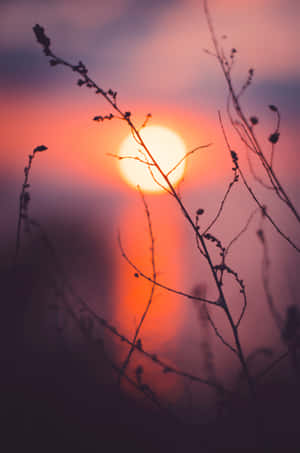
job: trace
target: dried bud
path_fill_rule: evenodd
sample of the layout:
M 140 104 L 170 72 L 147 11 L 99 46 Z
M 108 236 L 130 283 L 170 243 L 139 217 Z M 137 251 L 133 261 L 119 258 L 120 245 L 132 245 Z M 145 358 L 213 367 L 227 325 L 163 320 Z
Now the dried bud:
M 141 376 L 143 373 L 143 367 L 140 365 L 136 368 L 135 372 L 137 376 Z
M 278 110 L 276 106 L 274 105 L 269 105 L 269 109 L 272 111 L 277 112 Z
M 44 28 L 37 24 L 33 27 L 33 30 L 35 34 L 37 40 L 45 49 L 49 49 L 50 45 L 50 40 L 46 35 L 44 32 Z
M 253 116 L 251 118 L 250 116 L 250 121 L 252 124 L 253 125 L 259 124 L 258 123 L 259 121 L 257 117 Z
M 136 347 L 141 350 L 142 350 L 142 343 L 140 339 L 139 338 L 136 342 Z
M 231 155 L 233 161 L 236 162 L 238 161 L 238 156 L 236 152 L 232 150 L 230 151 Z
M 269 136 L 269 140 L 272 144 L 276 144 L 278 142 L 280 134 L 279 132 L 276 132 L 274 133 Z
M 48 149 L 46 146 L 42 145 L 38 146 L 33 150 L 33 153 L 40 152 L 42 152 Z
M 264 234 L 263 230 L 259 229 L 258 231 L 257 229 L 257 235 L 263 244 L 264 242 Z

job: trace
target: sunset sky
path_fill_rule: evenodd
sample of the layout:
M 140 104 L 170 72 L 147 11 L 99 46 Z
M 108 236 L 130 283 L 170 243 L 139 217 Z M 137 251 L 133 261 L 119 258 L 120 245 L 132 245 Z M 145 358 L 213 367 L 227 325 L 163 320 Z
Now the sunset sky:
M 13 238 L 18 206 L 18 198 L 28 154 L 38 145 L 45 144 L 49 149 L 35 158 L 32 173 L 31 206 L 33 214 L 39 219 L 64 225 L 64 219 L 86 226 L 93 238 L 99 235 L 107 247 L 106 254 L 111 258 L 110 296 L 115 308 L 105 308 L 108 316 L 129 335 L 133 333 L 139 311 L 136 298 L 147 298 L 148 287 L 140 289 L 128 268 L 121 258 L 116 239 L 117 228 L 121 228 L 129 255 L 149 269 L 149 247 L 141 231 L 147 225 L 144 211 L 138 194 L 122 180 L 116 160 L 106 153 L 117 153 L 120 145 L 129 132 L 124 121 L 114 120 L 96 124 L 92 117 L 111 113 L 104 99 L 76 84 L 78 77 L 67 68 L 51 67 L 32 31 L 34 24 L 41 24 L 50 38 L 53 52 L 74 64 L 81 60 L 88 66 L 90 76 L 104 89 L 117 90 L 120 108 L 132 112 L 133 120 L 140 126 L 148 112 L 152 114 L 151 124 L 168 127 L 181 137 L 188 150 L 207 143 L 213 144 L 190 158 L 180 191 L 189 210 L 204 208 L 206 225 L 213 218 L 232 175 L 232 164 L 227 153 L 217 115 L 219 109 L 226 118 L 226 87 L 217 60 L 203 51 L 212 47 L 201 0 L 51 0 L 2 0 L 0 4 L 0 61 L 1 137 L 0 200 L 6 215 L 0 227 L 1 234 Z M 276 156 L 276 165 L 294 200 L 299 203 L 299 122 L 300 106 L 299 23 L 299 0 L 210 0 L 209 4 L 217 35 L 228 54 L 233 47 L 238 50 L 232 78 L 236 86 L 243 86 L 250 68 L 254 68 L 254 80 L 243 98 L 247 116 L 259 116 L 258 134 L 267 150 L 268 137 L 274 128 L 275 120 L 267 105 L 274 104 L 279 107 L 282 116 L 281 135 Z M 189 290 L 210 276 L 200 265 L 192 234 L 174 207 L 167 204 L 166 195 L 150 195 L 149 200 L 158 239 L 158 259 L 161 278 L 176 287 Z M 198 326 L 194 308 L 180 308 L 167 293 L 163 311 L 153 314 L 153 324 L 145 327 L 145 337 L 151 346 L 164 352 L 170 349 L 170 360 L 190 365 L 188 355 L 175 356 L 176 345 L 181 353 L 190 345 L 191 357 L 198 347 Z M 250 295 L 255 301 L 245 322 L 247 351 L 265 341 L 270 345 L 275 329 L 272 325 L 255 337 L 248 334 L 256 323 L 257 294 L 262 293 L 262 286 L 257 287 L 261 254 L 251 254 L 252 243 L 258 247 L 255 231 L 260 223 L 258 215 L 251 239 L 242 242 L 241 248 L 233 252 L 233 260 L 248 279 Z M 243 189 L 233 193 L 228 210 L 217 233 L 221 233 L 227 243 L 242 227 L 255 206 Z M 274 294 L 289 294 L 280 265 L 290 270 L 296 262 L 289 254 L 289 248 L 275 239 L 271 253 L 276 277 L 274 284 Z M 82 291 L 90 295 L 96 291 L 98 283 L 96 272 L 91 281 L 83 281 L 88 268 L 78 266 L 75 270 Z M 296 235 L 296 228 L 266 195 L 266 199 L 290 234 Z M 225 119 L 226 127 L 233 147 L 243 155 L 244 149 Z M 229 373 L 226 360 L 233 360 L 226 350 L 220 361 L 220 369 Z M 291 277 L 292 288 L 299 290 L 297 278 Z M 161 336 L 159 321 L 168 325 Z M 262 316 L 270 316 L 265 305 Z M 157 302 L 164 297 L 158 290 Z
M 163 124 L 175 129 L 183 138 L 189 148 L 208 142 L 216 143 L 218 139 L 217 110 L 224 109 L 226 96 L 225 85 L 216 61 L 202 50 L 212 48 L 201 0 L 155 1 L 113 0 L 109 2 L 54 0 L 46 3 L 41 1 L 3 1 L 0 6 L 1 27 L 0 34 L 1 76 L 2 132 L 2 164 L 7 165 L 12 173 L 23 165 L 22 157 L 37 143 L 45 143 L 52 150 L 45 159 L 50 170 L 54 161 L 53 156 L 60 156 L 59 167 L 51 177 L 74 178 L 74 172 L 84 175 L 97 184 L 119 188 L 119 179 L 114 161 L 106 156 L 106 152 L 115 152 L 128 130 L 121 124 L 98 125 L 91 121 L 96 114 L 109 113 L 105 102 L 83 89 L 77 88 L 75 75 L 61 68 L 50 68 L 32 32 L 32 27 L 37 23 L 43 26 L 51 39 L 53 51 L 74 63 L 81 59 L 88 66 L 91 76 L 105 89 L 111 88 L 118 91 L 120 105 L 131 111 L 140 122 L 149 111 L 153 116 L 153 124 Z M 299 64 L 297 54 L 299 5 L 297 1 L 270 0 L 238 1 L 213 0 L 209 2 L 218 36 L 227 35 L 224 46 L 228 53 L 233 46 L 238 50 L 233 79 L 237 85 L 243 83 L 251 66 L 255 69 L 254 83 L 244 99 L 250 114 L 257 114 L 263 119 L 262 124 L 271 127 L 273 118 L 265 107 L 271 103 L 280 106 L 283 118 L 283 127 L 292 132 L 299 113 Z M 214 178 L 211 170 L 204 178 Z

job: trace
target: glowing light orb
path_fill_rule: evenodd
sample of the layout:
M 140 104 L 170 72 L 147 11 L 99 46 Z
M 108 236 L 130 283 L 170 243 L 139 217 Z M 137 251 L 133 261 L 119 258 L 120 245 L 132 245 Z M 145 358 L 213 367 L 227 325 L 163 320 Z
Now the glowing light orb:
M 176 133 L 169 129 L 161 126 L 153 126 L 144 127 L 140 132 L 142 139 L 154 158 L 165 174 L 167 174 L 171 183 L 175 186 L 183 176 L 185 169 L 185 160 L 182 160 L 186 153 L 186 147 L 182 139 Z M 130 133 L 121 144 L 119 152 L 119 164 L 122 177 L 128 184 L 134 187 L 140 186 L 143 191 L 154 192 L 162 192 L 163 188 L 160 186 L 167 187 L 166 182 L 155 166 L 151 165 L 151 160 L 142 146 L 137 143 Z M 176 166 L 181 161 L 180 165 Z

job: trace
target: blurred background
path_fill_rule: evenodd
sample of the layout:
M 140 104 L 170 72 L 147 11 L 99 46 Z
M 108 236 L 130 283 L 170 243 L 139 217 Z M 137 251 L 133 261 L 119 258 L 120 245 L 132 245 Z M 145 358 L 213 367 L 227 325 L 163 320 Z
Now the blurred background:
M 214 218 L 232 176 L 232 166 L 219 125 L 217 111 L 222 111 L 231 147 L 236 150 L 252 185 L 282 228 L 299 244 L 298 230 L 289 213 L 269 192 L 256 184 L 248 170 L 245 149 L 232 130 L 226 118 L 226 86 L 216 59 L 203 51 L 212 45 L 201 1 L 189 0 L 145 1 L 141 0 L 75 1 L 2 0 L 0 6 L 0 52 L 1 140 L 0 195 L 2 215 L 0 227 L 2 280 L 4 305 L 3 328 L 7 381 L 13 390 L 15 409 L 8 397 L 13 427 L 18 412 L 21 426 L 29 407 L 33 407 L 25 431 L 31 435 L 40 413 L 45 413 L 39 426 L 50 426 L 59 406 L 69 408 L 59 416 L 68 421 L 71 413 L 82 412 L 79 418 L 67 424 L 70 430 L 85 417 L 91 421 L 96 413 L 116 424 L 116 413 L 120 414 L 120 425 L 139 418 L 136 405 L 145 403 L 125 384 L 122 405 L 113 383 L 115 375 L 102 353 L 83 338 L 78 326 L 63 309 L 49 306 L 58 298 L 53 276 L 56 272 L 52 257 L 38 231 L 23 235 L 17 283 L 10 273 L 14 253 L 19 196 L 29 153 L 38 145 L 45 144 L 49 150 L 36 155 L 30 177 L 30 214 L 45 228 L 75 293 L 81 296 L 97 314 L 104 317 L 125 335 L 132 338 L 149 295 L 150 285 L 134 277 L 134 272 L 122 258 L 116 232 L 120 230 L 124 247 L 130 258 L 147 273 L 151 272 L 150 245 L 145 212 L 138 193 L 122 179 L 116 160 L 106 154 L 116 152 L 129 131 L 124 122 L 117 120 L 95 123 L 92 117 L 111 113 L 105 100 L 76 84 L 78 77 L 67 68 L 50 66 L 34 36 L 32 26 L 40 24 L 50 38 L 53 52 L 74 64 L 81 60 L 88 66 L 90 76 L 104 89 L 117 90 L 120 108 L 130 112 L 137 125 L 142 124 L 147 113 L 152 113 L 151 124 L 168 127 L 182 138 L 188 150 L 207 143 L 213 144 L 190 157 L 180 189 L 183 201 L 193 216 L 198 208 L 206 210 L 201 219 L 204 228 Z M 250 68 L 254 68 L 254 80 L 244 96 L 245 114 L 259 117 L 257 133 L 267 154 L 269 150 L 268 138 L 275 128 L 275 118 L 267 105 L 276 104 L 282 115 L 281 134 L 276 153 L 275 167 L 292 200 L 299 206 L 299 107 L 300 103 L 298 45 L 299 2 L 295 0 L 255 0 L 251 2 L 210 0 L 209 4 L 218 37 L 228 55 L 233 46 L 237 51 L 233 77 L 235 86 L 243 86 Z M 171 364 L 203 377 L 207 371 L 203 352 L 208 342 L 217 376 L 228 385 L 235 385 L 240 373 L 238 362 L 206 325 L 197 307 L 190 301 L 157 289 L 153 299 L 153 306 L 141 333 L 143 346 Z M 159 280 L 171 287 L 191 293 L 200 286 L 212 300 L 216 295 L 209 273 L 196 248 L 193 234 L 173 201 L 164 194 L 147 194 L 146 198 L 152 215 Z M 249 228 L 232 250 L 229 261 L 244 280 L 248 293 L 248 308 L 239 331 L 246 355 L 262 346 L 275 356 L 261 357 L 252 365 L 256 372 L 285 349 L 266 302 L 262 279 L 263 250 L 255 232 L 261 227 L 261 215 L 256 213 Z M 173 403 L 189 423 L 198 423 L 215 405 L 215 392 L 165 374 L 135 354 L 129 367 L 133 376 L 137 365 L 143 365 L 145 379 L 166 404 Z M 298 256 L 267 224 L 263 226 L 269 245 L 272 293 L 277 307 L 284 318 L 288 304 L 299 302 Z M 224 213 L 212 231 L 226 245 L 241 230 L 256 207 L 243 186 L 238 182 L 227 202 Z M 109 357 L 120 365 L 129 350 L 103 329 L 98 334 L 104 339 Z M 237 289 L 228 281 L 227 292 L 234 316 L 238 318 L 242 303 Z M 210 310 L 217 326 L 229 342 L 233 340 L 221 312 Z M 286 361 L 277 378 L 284 380 L 289 373 Z M 153 426 L 157 413 L 147 412 Z M 98 382 L 105 382 L 105 391 L 99 389 Z M 59 278 L 66 278 L 60 269 Z

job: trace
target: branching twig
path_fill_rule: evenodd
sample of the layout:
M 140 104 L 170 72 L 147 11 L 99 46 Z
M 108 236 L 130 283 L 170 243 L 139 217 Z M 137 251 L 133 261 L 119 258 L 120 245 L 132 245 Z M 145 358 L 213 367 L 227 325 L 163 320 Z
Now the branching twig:
M 286 352 L 282 354 L 276 359 L 266 368 L 255 376 L 256 381 L 257 380 L 259 380 L 262 378 L 266 375 L 283 360 L 288 357 L 289 353 L 289 351 Z
M 148 313 L 153 299 L 154 293 L 156 286 L 156 278 L 157 276 L 156 271 L 155 254 L 154 241 L 154 237 L 151 218 L 149 209 L 143 193 L 139 187 L 138 188 L 143 203 L 146 214 L 149 234 L 151 245 L 150 249 L 151 251 L 152 278 L 152 283 L 149 297 L 148 302 L 137 327 L 132 341 L 132 345 L 124 362 L 121 368 L 118 381 L 120 386 L 122 376 L 125 372 L 135 348 L 133 347 L 135 346 L 141 329 L 144 321 Z
M 77 65 L 73 65 L 58 57 L 54 54 L 50 48 L 50 39 L 46 36 L 42 27 L 35 25 L 34 30 L 38 42 L 42 45 L 45 55 L 51 58 L 50 63 L 53 67 L 60 64 L 70 67 L 75 72 L 79 73 L 81 78 L 77 81 L 79 86 L 85 85 L 89 88 L 94 89 L 97 94 L 101 94 L 106 100 L 117 114 L 127 123 L 140 146 L 142 147 L 150 161 L 161 176 L 166 185 L 165 188 L 176 201 L 182 214 L 198 238 L 203 254 L 211 273 L 217 289 L 219 297 L 218 303 L 213 304 L 220 305 L 224 311 L 233 333 L 235 343 L 237 352 L 245 377 L 247 380 L 250 393 L 253 397 L 255 393 L 253 380 L 250 374 L 244 355 L 240 341 L 238 330 L 234 322 L 219 279 L 217 274 L 217 270 L 213 263 L 211 256 L 206 245 L 204 236 L 200 233 L 190 214 L 182 202 L 168 176 L 162 169 L 142 138 L 137 128 L 131 120 L 131 113 L 127 111 L 123 112 L 117 104 L 116 97 L 116 93 L 111 90 L 105 91 L 98 86 L 87 74 L 88 70 L 82 62 Z M 123 255 L 131 265 L 139 274 L 139 270 L 130 262 L 123 251 Z M 215 52 L 219 55 L 218 45 Z M 149 170 L 152 171 L 149 165 Z M 146 278 L 151 281 L 149 277 Z M 214 34 L 212 34 L 214 40 Z
M 195 148 L 186 153 L 184 157 L 178 161 L 174 167 L 166 173 L 166 176 L 168 176 L 173 172 L 174 172 L 176 168 L 178 168 L 181 164 L 183 162 L 190 156 L 196 152 L 197 151 L 201 149 L 207 148 L 212 145 L 211 144 L 210 142 L 209 144 L 198 146 Z
M 254 216 L 258 211 L 258 208 L 254 210 L 249 217 L 245 225 L 241 230 L 229 243 L 225 250 L 224 254 L 224 258 L 225 258 L 229 251 L 229 250 L 236 241 L 247 231 L 250 224 Z
M 129 159 L 130 160 L 135 160 L 143 164 L 145 164 L 148 166 L 154 166 L 154 164 L 150 162 L 143 160 L 137 156 L 132 156 L 126 155 L 124 156 L 116 154 L 110 153 L 106 153 L 106 155 L 113 157 L 119 160 Z
M 179 369 L 168 364 L 159 358 L 156 354 L 148 352 L 142 346 L 140 341 L 135 344 L 118 331 L 116 327 L 111 324 L 104 318 L 95 312 L 83 298 L 76 294 L 60 262 L 54 246 L 45 231 L 40 224 L 40 223 L 30 218 L 30 224 L 36 228 L 40 235 L 42 243 L 46 246 L 56 270 L 57 279 L 62 280 L 62 285 L 70 294 L 74 300 L 78 302 L 80 311 L 88 313 L 99 325 L 109 331 L 114 336 L 118 338 L 122 342 L 126 343 L 162 369 L 164 373 L 172 373 L 198 383 L 204 384 L 215 388 L 226 393 L 230 393 L 230 391 L 221 385 L 199 377 Z
M 237 176 L 238 175 L 235 175 L 233 180 L 229 183 L 228 187 L 222 200 L 218 211 L 215 217 L 204 231 L 203 233 L 204 235 L 209 232 L 209 231 L 217 221 L 221 214 L 224 207 L 225 202 L 234 184 L 234 183 L 238 181 Z
M 255 134 L 253 126 L 258 122 L 257 118 L 248 120 L 244 113 L 240 103 L 240 96 L 251 83 L 253 75 L 253 69 L 249 70 L 248 78 L 240 93 L 237 95 L 232 82 L 230 65 L 223 50 L 220 46 L 218 42 L 208 7 L 207 0 L 204 0 L 204 10 L 209 29 L 215 52 L 216 57 L 219 63 L 227 83 L 229 96 L 228 95 L 227 111 L 232 125 L 238 134 L 240 138 L 256 155 L 260 161 L 269 179 L 271 184 L 279 198 L 286 204 L 299 223 L 300 221 L 300 215 L 290 199 L 275 173 L 273 166 L 273 158 L 271 155 L 271 162 L 266 158 Z M 280 115 L 276 106 L 270 105 L 269 107 L 271 111 L 276 112 L 277 116 L 277 126 L 275 132 L 269 136 L 269 141 L 273 144 L 277 144 L 279 137 Z M 232 101 L 233 107 L 238 119 L 237 121 L 230 115 L 230 101 Z M 245 135 L 244 137 L 240 132 L 239 127 L 241 127 Z M 298 251 L 300 252 L 300 248 L 294 247 Z M 271 222 L 275 227 L 275 222 Z M 292 241 L 287 241 L 292 245 Z M 272 219 L 269 215 L 268 220 Z M 286 240 L 286 236 L 282 235 Z M 280 231 L 277 227 L 278 233 Z
M 124 370 L 117 366 L 115 362 L 109 357 L 105 350 L 103 346 L 104 342 L 98 338 L 96 343 L 101 347 L 101 351 L 105 359 L 114 371 L 119 375 L 122 373 L 122 376 L 138 391 L 144 394 L 145 398 L 150 400 L 156 406 L 162 411 L 167 413 L 167 415 L 178 422 L 180 420 L 169 409 L 162 405 L 158 398 L 150 388 L 148 385 L 141 385 L 137 383 L 126 374 Z M 85 328 L 84 324 L 81 322 L 81 318 L 77 315 L 72 306 L 67 300 L 64 294 L 64 283 L 62 289 L 55 291 L 60 295 L 62 299 L 63 305 L 68 313 L 76 324 L 79 329 L 84 337 L 89 341 L 96 342 L 91 333 L 91 329 Z M 56 287 L 56 281 L 53 281 L 53 286 Z
M 300 253 L 300 248 L 280 229 L 273 219 L 268 213 L 265 206 L 261 203 L 252 189 L 248 183 L 246 178 L 238 162 L 238 158 L 236 152 L 231 149 L 225 130 L 221 116 L 219 112 L 219 121 L 227 147 L 232 159 L 234 164 L 238 170 L 238 172 L 241 176 L 243 182 L 248 191 L 255 202 L 275 229 L 294 249 Z
M 16 244 L 14 258 L 13 262 L 13 266 L 14 272 L 16 269 L 20 248 L 21 238 L 21 231 L 22 221 L 27 218 L 27 212 L 28 206 L 30 199 L 30 195 L 28 190 L 30 187 L 29 181 L 29 177 L 33 160 L 37 152 L 42 152 L 48 149 L 45 145 L 37 146 L 29 156 L 28 161 L 28 165 L 24 168 L 24 172 L 25 176 L 20 195 L 19 200 L 19 207 L 17 227 Z
M 173 293 L 187 298 L 195 301 L 204 302 L 210 304 L 219 306 L 221 304 L 217 301 L 212 301 L 208 299 L 200 297 L 171 288 L 161 283 L 156 280 L 154 285 L 161 287 L 161 288 Z M 135 276 L 136 277 L 141 277 L 153 283 L 153 279 L 141 271 L 130 259 L 126 253 L 122 244 L 120 233 L 118 233 L 118 241 L 121 253 L 123 257 L 132 268 L 136 271 Z
M 224 338 L 220 333 L 213 320 L 208 311 L 207 313 L 208 319 L 212 327 L 213 328 L 216 335 L 221 341 L 224 345 L 238 356 L 238 354 L 237 350 L 230 345 Z

